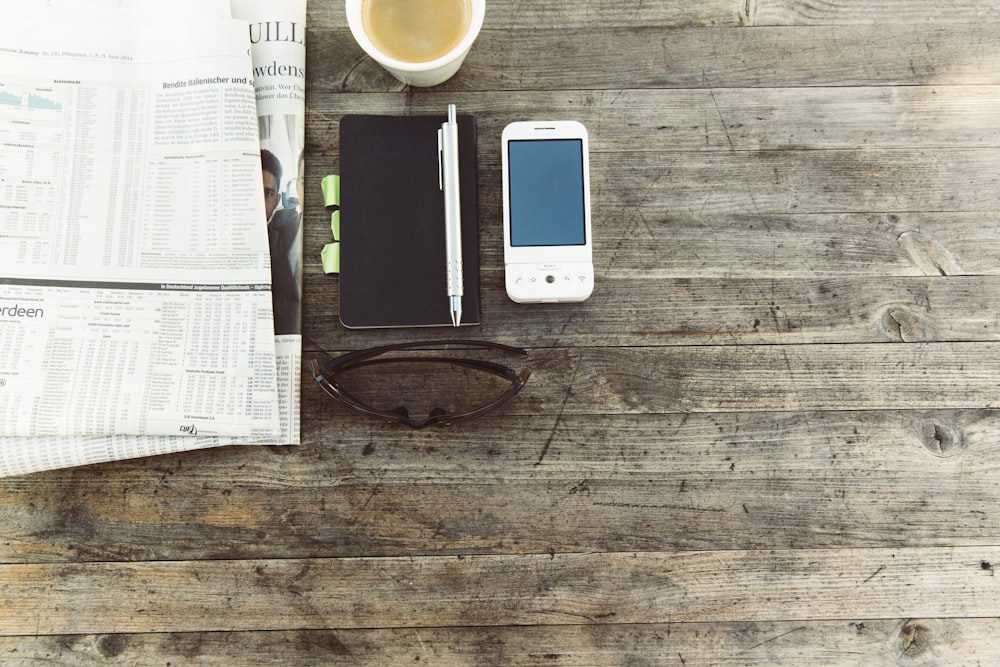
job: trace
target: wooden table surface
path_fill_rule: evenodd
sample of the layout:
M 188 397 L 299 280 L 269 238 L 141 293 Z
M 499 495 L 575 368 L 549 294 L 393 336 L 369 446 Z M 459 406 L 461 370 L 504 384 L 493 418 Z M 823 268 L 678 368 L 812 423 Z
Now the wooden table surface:
M 1000 0 L 856 0 L 489 0 L 485 27 L 458 77 L 434 89 L 406 89 L 361 53 L 349 34 L 340 1 L 309 0 L 305 345 L 338 351 L 409 340 L 454 338 L 454 330 L 347 331 L 337 323 L 338 280 L 321 272 L 318 250 L 330 238 L 318 180 L 339 168 L 339 119 L 346 113 L 439 114 L 451 101 L 478 120 L 482 326 L 462 334 L 527 347 L 534 374 L 522 394 L 494 414 L 460 426 L 414 431 L 354 415 L 332 402 L 303 374 L 303 446 L 216 449 L 0 480 L 0 664 L 169 665 L 1000 665 L 1000 277 Z M 579 305 L 515 305 L 503 290 L 499 139 L 508 121 L 542 117 L 579 119 L 590 129 L 596 288 L 591 300 Z

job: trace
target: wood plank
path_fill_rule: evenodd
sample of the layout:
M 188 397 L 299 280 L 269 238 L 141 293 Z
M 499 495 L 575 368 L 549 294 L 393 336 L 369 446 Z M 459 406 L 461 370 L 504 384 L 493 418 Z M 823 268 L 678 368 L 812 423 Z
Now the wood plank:
M 997 147 L 1000 138 L 1000 87 L 993 85 L 908 86 L 781 88 L 659 89 L 619 89 L 604 91 L 527 91 L 514 97 L 504 92 L 441 92 L 434 89 L 417 96 L 377 93 L 314 92 L 310 99 L 315 106 L 307 116 L 307 132 L 323 140 L 315 143 L 315 154 L 339 151 L 338 119 L 346 113 L 435 115 L 450 102 L 476 117 L 481 155 L 497 153 L 502 127 L 514 119 L 563 117 L 570 109 L 574 119 L 584 122 L 590 132 L 590 147 L 593 152 L 636 151 L 719 151 L 776 149 L 854 149 L 858 147 L 935 148 L 947 146 Z
M 969 343 L 860 344 L 850 345 L 779 345 L 539 348 L 532 351 L 525 363 L 533 368 L 532 378 L 515 401 L 504 407 L 506 413 L 531 415 L 638 414 L 853 410 L 947 410 L 993 408 L 999 405 L 995 379 L 1000 371 L 1000 344 L 993 342 Z M 337 346 L 332 340 L 325 347 L 330 350 L 355 349 L 363 344 Z M 423 393 L 415 391 L 399 400 L 418 401 Z M 448 383 L 437 380 L 439 391 Z M 405 390 L 405 377 L 398 380 Z
M 651 667 L 766 667 L 822 664 L 831 667 L 856 667 L 860 658 L 867 667 L 993 664 L 1000 662 L 1000 645 L 993 639 L 1000 631 L 998 619 L 870 619 L 826 622 L 756 622 L 500 627 L 347 629 L 262 632 L 74 635 L 0 638 L 0 657 L 7 665 L 53 663 L 62 665 L 123 664 L 139 667 L 197 663 L 204 666 L 239 664 L 245 667 L 280 665 L 315 665 L 361 667 L 380 667 L 409 663 L 447 667 L 463 665 L 495 665 L 588 667 L 633 662 Z
M 304 407 L 310 415 L 299 448 L 227 448 L 0 480 L 0 502 L 6 518 L 0 545 L 0 562 L 30 562 L 380 556 L 653 550 L 666 551 L 874 546 L 905 547 L 991 544 L 1000 530 L 1000 488 L 995 483 L 1000 416 L 996 411 L 929 411 L 758 413 L 588 417 L 546 415 L 526 417 L 502 413 L 453 429 L 415 432 L 355 416 L 318 400 L 307 388 Z
M 905 345 L 833 345 L 730 346 L 538 349 L 527 359 L 534 370 L 532 381 L 506 410 L 508 414 L 626 414 L 795 410 L 966 409 L 996 407 L 995 379 L 1000 371 L 997 343 L 932 343 Z
M 534 349 L 526 361 L 533 369 L 532 379 L 505 411 L 509 415 L 657 414 L 705 412 L 931 409 L 968 409 L 997 407 L 996 379 L 1000 374 L 1000 343 L 973 343 L 721 346 L 603 348 L 597 347 Z M 412 393 L 398 399 L 417 402 L 422 394 Z M 445 390 L 447 382 L 439 379 L 438 391 Z M 330 341 L 328 349 L 343 349 Z
M 684 243 L 661 251 L 638 242 L 622 244 L 613 255 L 597 262 L 598 285 L 592 298 L 569 313 L 563 308 L 548 306 L 526 309 L 510 303 L 504 292 L 502 268 L 480 271 L 483 311 L 489 314 L 476 337 L 549 347 L 587 345 L 597 341 L 601 346 L 683 345 L 812 344 L 903 342 L 954 342 L 997 341 L 1000 337 L 1000 278 L 880 278 L 873 284 L 871 277 L 817 279 L 813 277 L 785 277 L 796 272 L 779 266 L 772 270 L 783 277 L 766 276 L 768 257 L 757 267 L 762 275 L 724 278 L 673 277 L 679 275 L 727 271 L 725 266 L 698 266 L 696 253 L 686 262 L 672 260 L 671 253 L 686 250 Z M 330 336 L 328 323 L 337 321 L 337 281 L 317 279 L 307 285 L 306 297 L 319 303 L 305 321 L 312 340 L 333 346 L 365 347 L 365 342 L 349 335 Z M 414 334 L 405 330 L 381 333 L 381 342 L 414 340 Z M 616 257 L 634 250 L 635 270 L 616 263 Z M 808 273 L 809 252 L 803 252 L 796 264 Z M 781 243 L 790 259 L 798 245 Z M 728 256 L 723 248 L 705 249 L 721 258 Z M 421 337 L 433 339 L 450 332 L 426 333 Z M 667 256 L 664 261 L 647 255 Z M 524 331 L 532 331 L 530 342 Z
M 867 0 L 749 0 L 752 7 L 749 13 L 752 25 L 848 25 L 882 23 L 886 24 L 973 24 L 996 15 L 997 7 L 995 0 L 966 0 L 944 6 L 939 2 L 924 0 L 881 0 L 874 2 Z
M 713 278 L 780 279 L 793 277 L 807 282 L 817 278 L 920 276 L 996 276 L 1000 270 L 1000 244 L 996 233 L 1000 216 L 993 213 L 903 212 L 856 214 L 758 214 L 750 213 L 692 214 L 677 210 L 675 201 L 670 200 L 623 208 L 615 215 L 606 209 L 595 227 L 595 261 L 607 278 L 644 278 L 651 280 L 686 278 L 696 281 Z M 502 246 L 495 238 L 497 224 L 484 228 L 481 253 L 488 260 L 495 257 L 492 267 L 502 267 Z M 639 267 L 639 272 L 629 271 L 628 266 Z
M 0 596 L 6 612 L 0 619 L 0 635 L 318 629 L 331 628 L 464 626 L 751 621 L 854 620 L 860 618 L 934 617 L 992 617 L 1000 615 L 1000 584 L 991 567 L 1000 560 L 1000 547 L 693 552 L 676 554 L 622 553 L 390 558 L 64 564 L 54 565 L 0 565 Z
M 990 408 L 1000 405 L 995 379 L 1000 376 L 1000 349 L 996 343 L 934 344 L 905 345 L 779 346 L 584 349 L 540 351 L 535 355 L 539 383 L 557 387 L 556 396 L 541 394 L 527 386 L 522 403 L 549 414 L 679 412 L 707 412 L 757 410 L 833 410 Z
M 563 30 L 483 31 L 456 77 L 436 88 L 440 91 L 510 91 L 645 88 L 729 88 L 906 85 L 995 85 L 1000 83 L 1000 73 L 993 65 L 1000 60 L 1000 45 L 995 38 L 997 26 L 989 21 L 962 26 L 962 39 L 955 39 L 955 27 L 934 23 L 906 24 L 890 23 L 841 26 L 693 28 L 665 32 L 659 28 L 579 28 Z M 310 31 L 307 70 L 311 71 L 308 96 L 339 91 L 400 91 L 405 87 L 365 55 L 346 29 Z

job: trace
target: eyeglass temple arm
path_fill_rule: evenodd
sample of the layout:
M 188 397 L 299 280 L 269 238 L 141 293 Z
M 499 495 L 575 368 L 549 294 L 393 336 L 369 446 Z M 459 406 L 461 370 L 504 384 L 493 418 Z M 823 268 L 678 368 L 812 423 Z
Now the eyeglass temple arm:
M 366 366 L 381 364 L 410 363 L 439 364 L 450 364 L 462 366 L 490 373 L 512 381 L 517 377 L 517 371 L 508 367 L 491 361 L 463 358 L 396 357 L 381 359 L 364 359 L 346 363 L 341 363 L 339 359 L 325 364 L 321 370 L 329 375 L 345 372 Z
M 499 343 L 488 341 L 481 341 L 462 339 L 446 341 L 428 341 L 392 344 L 346 353 L 331 360 L 346 364 L 359 359 L 365 359 L 377 356 L 388 352 L 400 350 L 433 347 L 444 347 L 456 345 L 468 347 L 474 347 L 500 350 L 518 354 L 527 355 L 527 350 Z
M 399 350 L 440 346 L 457 345 L 500 350 L 523 355 L 528 353 L 524 349 L 489 341 L 481 341 L 462 339 L 448 341 L 429 341 L 391 344 L 347 353 L 328 360 L 322 367 L 322 371 L 329 374 L 341 369 L 353 367 L 362 361 L 376 357 L 384 353 Z M 314 377 L 317 377 L 317 362 L 311 361 Z

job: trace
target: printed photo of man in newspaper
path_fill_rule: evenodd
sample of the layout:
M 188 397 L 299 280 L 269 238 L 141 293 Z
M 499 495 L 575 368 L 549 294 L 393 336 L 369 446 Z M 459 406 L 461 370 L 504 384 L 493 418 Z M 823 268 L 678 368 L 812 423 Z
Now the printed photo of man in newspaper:
M 299 173 L 283 182 L 284 172 L 280 161 L 275 154 L 266 149 L 261 149 L 261 162 L 271 263 L 274 326 L 276 335 L 301 333 L 301 295 L 302 277 L 300 257 L 301 237 L 301 212 L 297 198 L 290 196 L 290 185 L 298 179 Z

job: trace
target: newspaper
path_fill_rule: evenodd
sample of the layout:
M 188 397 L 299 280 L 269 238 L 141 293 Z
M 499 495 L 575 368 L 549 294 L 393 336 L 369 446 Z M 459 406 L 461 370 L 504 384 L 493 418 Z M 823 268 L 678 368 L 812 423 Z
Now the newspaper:
M 82 25 L 78 3 L 50 0 L 46 6 L 59 5 L 59 16 L 32 17 L 35 23 L 7 17 L 0 32 L 0 144 L 0 323 L 0 476 L 235 443 L 298 443 L 298 332 L 274 336 L 269 245 L 263 230 L 267 214 L 261 195 L 262 182 L 247 22 L 215 15 L 195 21 L 175 3 L 169 19 L 161 4 L 123 0 L 105 2 L 116 10 L 114 21 Z M 277 391 L 276 369 L 295 390 Z M 296 208 L 289 197 L 282 197 L 286 209 Z
M 272 276 L 272 290 L 278 382 L 278 402 L 282 423 L 282 439 L 275 444 L 300 444 L 300 378 L 302 339 L 302 292 L 303 270 L 302 228 L 305 167 L 305 66 L 306 0 L 231 0 L 233 16 L 247 22 L 252 52 L 254 81 Z

